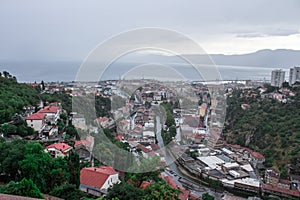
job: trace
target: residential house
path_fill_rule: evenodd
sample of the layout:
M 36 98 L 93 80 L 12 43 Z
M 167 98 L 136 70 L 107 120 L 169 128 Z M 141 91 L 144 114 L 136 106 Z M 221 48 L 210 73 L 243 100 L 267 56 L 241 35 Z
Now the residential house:
M 250 157 L 252 161 L 252 163 L 254 166 L 255 167 L 259 164 L 263 164 L 265 161 L 265 157 L 261 154 L 257 152 L 253 151 L 250 152 Z
M 54 125 L 56 126 L 48 125 L 46 125 L 42 132 L 43 135 L 47 137 L 50 137 L 58 133 L 58 126 Z
M 182 187 L 177 186 L 176 182 L 169 176 L 165 176 L 164 178 L 167 183 L 173 188 L 179 189 L 181 191 L 179 195 L 179 199 L 181 200 L 185 200 L 189 199 L 190 191 L 185 189 Z
M 94 120 L 96 121 L 94 122 L 99 123 L 97 124 L 105 128 L 109 126 L 109 118 L 104 116 L 105 117 L 101 117 Z
M 46 119 L 50 122 L 52 123 L 56 123 L 60 116 L 61 111 L 61 107 L 59 106 L 55 106 L 54 104 L 50 104 L 50 105 L 45 107 L 42 109 L 38 111 L 38 113 L 42 113 L 46 115 Z
M 40 133 L 43 129 L 45 125 L 45 122 L 46 114 L 42 113 L 35 113 L 26 118 L 26 122 L 28 126 L 32 127 L 34 130 L 39 132 Z
M 90 161 L 91 159 L 91 153 L 93 149 L 94 143 L 94 137 L 90 136 L 88 136 L 84 139 L 79 140 L 81 141 L 76 141 L 74 146 L 75 150 L 75 151 L 79 156 L 81 160 Z
M 83 168 L 80 173 L 80 190 L 90 195 L 92 195 L 98 197 L 107 194 L 107 190 L 112 186 L 120 182 L 119 177 L 119 175 L 112 167 L 108 166 L 102 166 L 98 168 L 93 167 L 87 168 Z
M 54 143 L 56 144 L 52 144 L 46 147 L 45 151 L 49 153 L 52 156 L 56 158 L 59 157 L 63 157 L 68 156 L 69 152 L 74 148 L 68 145 L 69 144 L 61 143 Z

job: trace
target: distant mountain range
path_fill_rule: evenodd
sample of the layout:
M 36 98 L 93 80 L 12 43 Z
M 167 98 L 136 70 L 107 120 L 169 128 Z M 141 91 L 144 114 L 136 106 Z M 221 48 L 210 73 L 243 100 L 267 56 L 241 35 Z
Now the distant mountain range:
M 282 68 L 286 69 L 295 66 L 300 66 L 300 50 L 277 49 L 277 50 L 264 49 L 253 53 L 235 55 L 213 54 L 208 54 L 216 65 L 237 66 L 259 67 L 268 68 Z M 182 63 L 183 61 L 176 56 L 170 56 L 154 54 L 149 55 L 142 55 L 135 58 L 135 62 L 153 62 L 153 61 L 157 62 L 170 63 Z M 204 64 L 209 62 L 207 59 L 207 55 L 193 55 L 183 55 L 187 58 L 199 58 L 196 60 L 201 60 Z
M 300 50 L 292 50 L 282 49 L 272 50 L 267 49 L 263 50 L 260 50 L 256 52 L 247 54 L 237 55 L 229 55 L 215 54 L 211 55 L 212 58 L 217 65 L 246 66 L 260 67 L 275 68 L 289 68 L 295 66 L 300 66 Z
M 208 56 L 206 55 L 183 55 L 187 58 L 193 60 L 200 61 L 201 64 L 208 65 L 212 64 L 210 58 L 211 58 L 216 65 L 218 65 L 224 79 L 269 79 L 271 74 L 271 70 L 280 68 L 286 71 L 293 66 L 300 66 L 300 50 L 290 50 L 286 49 L 270 50 L 267 49 L 248 54 L 234 55 L 212 54 Z M 28 82 L 45 80 L 46 81 L 70 81 L 75 79 L 77 71 L 82 63 L 82 61 L 12 61 L 7 61 L 0 60 L 0 72 L 5 70 L 15 75 L 22 81 Z M 118 79 L 122 73 L 139 64 L 156 63 L 166 65 L 172 65 L 177 66 L 177 69 L 183 69 L 179 72 L 194 74 L 193 70 L 189 72 L 180 66 L 187 64 L 180 56 L 170 56 L 158 54 L 148 54 L 134 53 L 136 54 L 126 56 L 118 60 L 108 72 L 106 76 L 110 79 Z

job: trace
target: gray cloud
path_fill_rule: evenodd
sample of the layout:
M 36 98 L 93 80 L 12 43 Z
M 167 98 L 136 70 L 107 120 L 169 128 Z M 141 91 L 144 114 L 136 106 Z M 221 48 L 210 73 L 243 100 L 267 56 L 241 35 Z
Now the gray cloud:
M 237 34 L 236 37 L 243 38 L 250 38 L 261 37 L 278 36 L 288 36 L 298 34 L 300 33 L 299 30 L 296 30 L 280 29 L 281 28 L 273 30 L 268 30 L 263 32 L 259 32 L 241 33 Z
M 299 30 L 300 12 L 300 1 L 296 0 L 279 1 L 267 0 L 240 1 L 232 0 L 225 1 L 217 0 L 198 1 L 194 0 L 188 1 L 170 0 L 162 1 L 158 0 L 148 1 L 135 0 L 131 1 L 102 1 L 94 0 L 90 1 L 68 0 L 64 1 L 56 0 L 48 0 L 44 1 L 34 0 L 21 1 L 13 0 L 1 0 L 0 5 L 0 60 L 83 60 L 90 51 L 100 42 L 122 31 L 140 27 L 159 27 L 173 29 L 203 41 L 210 41 L 229 33 L 239 37 L 256 37 L 276 35 L 287 35 L 295 33 Z M 170 38 L 162 37 L 160 42 L 174 42 Z M 177 43 L 184 48 L 183 40 Z

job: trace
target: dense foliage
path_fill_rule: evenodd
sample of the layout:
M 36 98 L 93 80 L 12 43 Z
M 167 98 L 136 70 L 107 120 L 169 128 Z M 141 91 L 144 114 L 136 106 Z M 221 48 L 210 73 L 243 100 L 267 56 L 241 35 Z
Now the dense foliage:
M 43 196 L 42 194 L 36 185 L 37 184 L 34 184 L 32 180 L 29 180 L 25 178 L 23 178 L 20 182 L 16 182 L 12 181 L 5 185 L 0 188 L 0 193 L 2 193 L 14 195 L 30 197 L 37 198 L 43 198 Z
M 120 200 L 133 200 L 137 199 L 146 200 L 151 200 L 155 199 L 160 200 L 178 200 L 179 198 L 180 190 L 173 188 L 164 181 L 162 180 L 160 181 L 154 182 L 152 183 L 144 189 L 141 189 L 127 182 L 122 182 L 118 184 L 115 184 L 112 188 L 108 190 L 108 193 L 105 199 L 112 200 L 116 198 Z
M 16 78 L 11 76 L 8 72 L 4 73 L 5 72 L 2 73 L 7 75 L 4 77 L 0 76 L 0 124 L 11 121 L 13 116 L 16 112 L 20 114 L 24 112 L 24 106 L 28 106 L 30 105 L 34 106 L 39 102 L 39 98 L 38 93 L 36 88 L 29 86 L 25 84 L 21 84 L 17 82 Z
M 1 162 L 0 171 L 2 175 L 1 180 L 3 182 L 14 181 L 18 182 L 25 178 L 33 182 L 38 188 L 41 192 L 45 193 L 49 193 L 55 188 L 59 187 L 66 184 L 71 184 L 75 185 L 75 187 L 79 185 L 79 178 L 80 166 L 79 159 L 78 155 L 71 153 L 70 157 L 62 158 L 52 158 L 49 154 L 44 152 L 44 148 L 38 143 L 17 140 L 12 142 L 8 142 L 0 141 L 0 164 Z
M 289 97 L 290 99 L 286 104 L 270 98 L 262 98 L 260 95 L 258 90 L 254 91 L 258 96 L 258 97 L 246 95 L 247 91 L 241 90 L 234 90 L 231 96 L 228 97 L 228 105 L 224 135 L 227 142 L 247 146 L 264 154 L 266 158 L 265 166 L 279 169 L 284 178 L 287 174 L 288 164 L 292 164 L 290 169 L 292 173 L 300 174 L 300 122 L 300 89 L 295 87 L 296 97 Z M 249 104 L 251 108 L 244 110 L 241 108 L 241 104 Z M 271 87 L 267 90 L 273 91 Z
M 202 194 L 202 200 L 214 200 L 214 196 L 213 196 L 206 192 L 207 193 Z
M 162 107 L 165 113 L 165 126 L 168 128 L 166 129 L 163 128 L 161 131 L 161 135 L 163 139 L 165 145 L 169 144 L 176 135 L 176 125 L 175 120 L 173 114 L 173 110 L 174 106 L 172 102 L 163 102 L 161 105 L 160 103 L 161 109 Z

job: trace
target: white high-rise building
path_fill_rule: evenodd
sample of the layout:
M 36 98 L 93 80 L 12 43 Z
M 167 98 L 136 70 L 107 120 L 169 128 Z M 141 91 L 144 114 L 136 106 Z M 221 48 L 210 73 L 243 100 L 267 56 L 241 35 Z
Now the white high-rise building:
M 290 68 L 289 80 L 289 84 L 291 85 L 298 81 L 300 82 L 300 67 L 292 67 L 294 68 Z
M 285 81 L 285 73 L 284 71 L 280 69 L 281 70 L 273 70 L 271 76 L 271 86 L 277 87 L 281 87 L 283 82 Z

